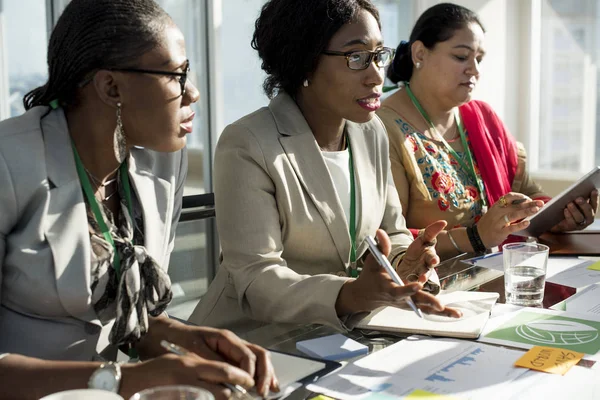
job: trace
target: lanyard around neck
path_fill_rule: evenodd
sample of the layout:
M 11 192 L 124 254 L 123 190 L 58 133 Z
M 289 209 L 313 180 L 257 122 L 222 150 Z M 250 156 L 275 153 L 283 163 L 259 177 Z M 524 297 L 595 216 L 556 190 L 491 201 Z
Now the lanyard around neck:
M 459 123 L 458 110 L 454 110 L 454 114 L 455 122 L 458 128 L 462 144 L 469 163 L 467 165 L 462 159 L 440 134 L 438 139 L 442 142 L 446 149 L 472 178 L 475 182 L 478 188 L 484 207 L 486 204 L 483 183 L 479 176 L 476 174 L 474 163 L 470 149 L 466 140 L 466 136 L 462 124 Z M 414 105 L 429 125 L 433 131 L 438 132 L 428 115 L 413 93 L 408 82 L 405 83 L 406 92 Z
M 72 141 L 72 146 L 78 175 L 85 195 L 96 220 L 105 240 L 113 247 L 114 252 L 113 263 L 113 267 L 117 273 L 117 277 L 120 278 L 120 257 L 118 253 L 113 239 L 109 229 L 104 219 L 90 182 L 82 162 L 75 146 Z M 131 191 L 129 182 L 127 161 L 125 160 L 119 168 L 120 170 L 120 174 L 130 217 L 133 216 L 132 212 Z
M 354 172 L 353 157 L 352 152 L 351 145 L 348 134 L 346 132 L 346 139 L 348 148 L 349 156 L 349 164 L 350 186 L 350 212 L 349 231 L 351 242 L 350 260 L 352 267 L 350 268 L 351 276 L 354 277 L 358 277 L 358 271 L 355 267 L 356 257 L 356 210 L 355 187 Z

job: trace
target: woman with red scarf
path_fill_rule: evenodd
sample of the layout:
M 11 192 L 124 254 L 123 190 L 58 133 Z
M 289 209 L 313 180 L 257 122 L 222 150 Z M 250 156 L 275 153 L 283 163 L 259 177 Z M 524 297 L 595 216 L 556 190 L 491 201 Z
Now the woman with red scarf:
M 487 103 L 470 99 L 480 75 L 479 65 L 484 57 L 484 29 L 476 14 L 461 6 L 446 3 L 434 6 L 423 13 L 414 27 L 409 42 L 399 44 L 393 63 L 388 70 L 388 78 L 395 83 L 400 83 L 400 89 L 385 100 L 378 114 L 388 130 L 392 171 L 407 223 L 414 235 L 433 221 L 441 219 L 448 221 L 448 230 L 438 236 L 437 253 L 444 259 L 462 252 L 482 251 L 501 244 L 512 233 L 527 227 L 529 222 L 522 219 L 537 212 L 549 198 L 526 172 L 526 154 L 523 146 L 515 141 L 499 118 Z M 598 193 L 594 190 L 588 199 L 580 198 L 565 208 L 563 221 L 553 228 L 555 232 L 581 229 L 592 223 L 598 202 Z

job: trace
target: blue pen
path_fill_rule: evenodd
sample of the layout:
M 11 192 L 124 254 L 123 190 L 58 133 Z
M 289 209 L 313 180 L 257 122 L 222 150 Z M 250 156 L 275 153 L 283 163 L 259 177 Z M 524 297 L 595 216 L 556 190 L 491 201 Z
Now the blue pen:
M 366 236 L 365 239 L 371 252 L 380 266 L 382 266 L 387 272 L 395 283 L 401 286 L 404 286 L 404 284 L 394 269 L 391 265 L 389 261 L 381 252 L 376 244 L 374 240 L 371 236 Z M 407 296 L 405 299 L 408 304 L 417 315 L 418 317 L 423 318 L 423 315 L 421 311 L 416 305 L 410 296 Z

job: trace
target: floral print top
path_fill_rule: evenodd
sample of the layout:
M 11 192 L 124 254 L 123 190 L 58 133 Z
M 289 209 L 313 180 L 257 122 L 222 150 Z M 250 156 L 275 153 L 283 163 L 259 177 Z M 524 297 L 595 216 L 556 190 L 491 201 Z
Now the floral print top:
M 402 205 L 404 215 L 407 221 L 407 227 L 420 229 L 438 220 L 446 220 L 449 227 L 470 226 L 477 222 L 486 211 L 484 207 L 485 193 L 479 193 L 474 177 L 457 162 L 442 142 L 431 139 L 415 129 L 393 110 L 384 106 L 377 113 L 386 127 L 390 141 L 390 156 L 394 180 Z M 520 167 L 517 172 L 512 189 L 531 196 L 541 192 L 540 187 L 528 177 L 525 171 L 525 152 L 521 145 L 518 155 Z M 468 157 L 459 138 L 448 143 L 462 160 L 464 164 L 469 165 Z M 475 171 L 479 175 L 478 160 L 474 160 Z M 469 144 L 468 132 L 466 132 L 467 143 Z

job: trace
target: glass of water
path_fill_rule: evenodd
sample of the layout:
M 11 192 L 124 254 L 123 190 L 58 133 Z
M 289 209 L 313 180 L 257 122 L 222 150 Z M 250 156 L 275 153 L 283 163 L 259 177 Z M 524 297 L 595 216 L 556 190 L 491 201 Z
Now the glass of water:
M 548 246 L 535 243 L 511 243 L 503 246 L 504 275 L 506 303 L 523 306 L 536 307 L 542 307 L 549 249 Z
M 129 400 L 215 400 L 213 394 L 205 389 L 183 385 L 174 385 L 172 386 L 161 386 L 144 390 L 133 395 Z

